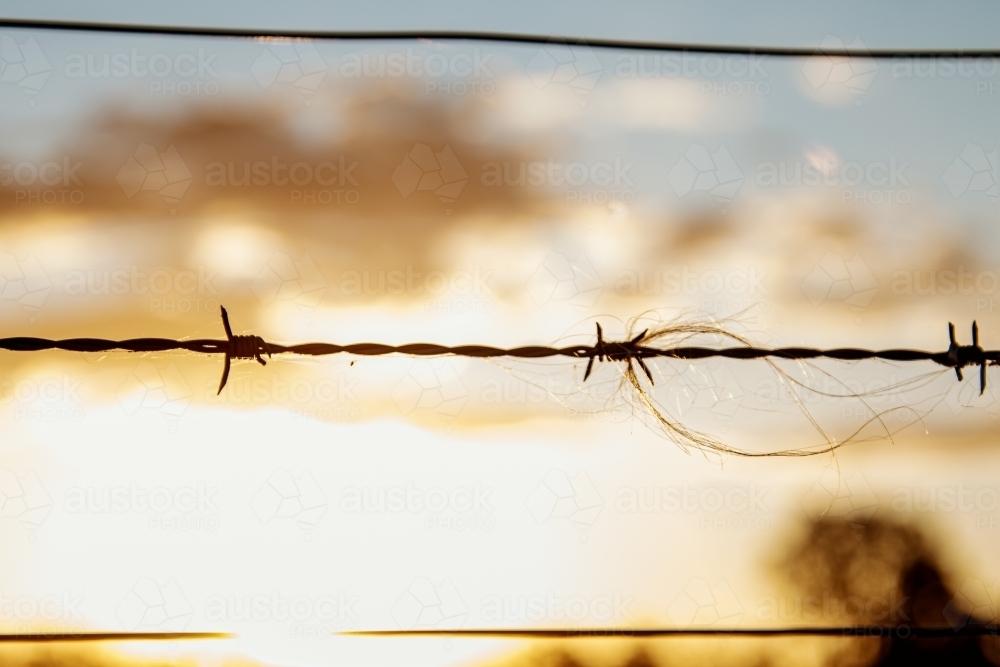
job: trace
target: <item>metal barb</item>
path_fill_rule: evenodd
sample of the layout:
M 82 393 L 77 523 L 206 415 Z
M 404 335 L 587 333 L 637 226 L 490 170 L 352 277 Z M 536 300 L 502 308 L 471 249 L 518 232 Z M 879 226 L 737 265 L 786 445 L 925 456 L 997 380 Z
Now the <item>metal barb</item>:
M 225 307 L 221 307 L 221 314 L 228 344 L 225 351 L 224 367 L 217 395 L 221 394 L 227 383 L 230 372 L 232 359 L 255 359 L 261 366 L 266 366 L 266 362 L 261 355 L 261 351 L 271 357 L 271 351 L 267 342 L 261 336 L 234 336 Z
M 975 320 L 972 325 L 972 345 L 963 346 L 957 343 L 954 324 L 949 321 L 949 347 L 947 353 L 947 364 L 955 369 L 957 380 L 963 381 L 962 369 L 966 366 L 979 366 L 980 396 L 984 394 L 987 383 L 987 367 L 988 361 L 986 351 L 979 345 L 979 331 L 978 324 Z
M 620 341 L 604 341 L 602 326 L 596 322 L 596 342 L 587 355 L 589 358 L 584 377 L 585 382 L 591 374 L 595 359 L 602 361 L 624 361 L 631 369 L 634 360 L 638 364 L 649 380 L 651 384 L 655 384 L 650 370 L 643 359 L 643 351 L 641 342 L 648 333 L 648 328 L 630 340 Z

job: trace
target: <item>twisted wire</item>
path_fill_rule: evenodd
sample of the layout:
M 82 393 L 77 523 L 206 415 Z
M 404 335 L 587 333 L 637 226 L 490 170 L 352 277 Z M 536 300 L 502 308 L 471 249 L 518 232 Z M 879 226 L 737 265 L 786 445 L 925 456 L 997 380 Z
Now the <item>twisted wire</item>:
M 272 354 L 293 354 L 307 356 L 325 356 L 343 353 L 360 356 L 383 356 L 393 354 L 417 356 L 456 356 L 476 358 L 493 358 L 500 357 L 523 358 L 570 357 L 579 359 L 594 356 L 594 347 L 581 345 L 564 347 L 532 346 L 505 348 L 480 345 L 449 346 L 429 343 L 394 345 L 375 343 L 336 344 L 330 343 L 308 343 L 287 345 L 265 342 Z M 767 358 L 802 359 L 826 358 L 850 361 L 877 359 L 906 362 L 928 360 L 948 367 L 948 353 L 906 349 L 873 350 L 858 348 L 843 348 L 823 349 L 796 347 L 771 348 L 739 347 L 726 348 L 692 347 L 657 348 L 637 346 L 634 357 L 650 358 L 665 357 L 686 360 L 717 358 L 747 360 Z M 31 337 L 0 338 L 0 349 L 24 352 L 59 350 L 90 353 L 116 351 L 139 352 L 159 352 L 181 350 L 205 354 L 226 354 L 230 352 L 229 341 L 212 339 L 179 340 L 158 338 L 141 338 L 118 340 L 91 338 L 75 338 L 56 340 Z M 988 351 L 983 355 L 991 365 L 1000 362 L 1000 351 Z M 257 352 L 232 353 L 232 359 L 255 359 Z M 243 347 L 239 350 L 255 349 Z
M 642 344 L 646 332 L 627 341 L 606 341 L 598 324 L 596 344 L 559 347 L 547 346 L 527 346 L 504 348 L 482 345 L 449 346 L 431 343 L 392 345 L 373 343 L 338 344 L 317 342 L 286 345 L 266 341 L 258 336 L 233 335 L 226 310 L 222 308 L 222 317 L 227 336 L 226 340 L 210 339 L 179 340 L 162 338 L 137 338 L 118 340 L 95 338 L 73 338 L 58 340 L 34 337 L 12 337 L 0 339 L 0 349 L 19 352 L 58 350 L 88 353 L 118 351 L 145 353 L 181 350 L 202 354 L 225 355 L 225 366 L 219 392 L 225 387 L 232 359 L 252 359 L 265 366 L 262 355 L 289 354 L 308 356 L 326 356 L 344 353 L 359 356 L 381 356 L 393 354 L 416 356 L 456 356 L 474 358 L 491 358 L 504 357 L 530 359 L 561 357 L 589 360 L 586 379 L 595 360 L 637 362 L 653 380 L 642 360 L 653 358 L 696 360 L 715 358 L 749 360 L 770 358 L 796 360 L 823 358 L 846 361 L 876 359 L 901 362 L 929 361 L 955 369 L 958 379 L 962 379 L 962 367 L 979 365 L 981 394 L 986 384 L 985 368 L 989 365 L 1000 365 L 1000 350 L 987 351 L 978 345 L 978 326 L 973 322 L 973 345 L 963 346 L 956 343 L 953 325 L 949 324 L 950 344 L 948 350 L 941 352 L 906 349 L 873 350 L 860 348 L 842 348 L 822 349 L 803 347 L 762 348 L 750 346 L 715 348 L 699 346 L 684 346 L 660 348 Z

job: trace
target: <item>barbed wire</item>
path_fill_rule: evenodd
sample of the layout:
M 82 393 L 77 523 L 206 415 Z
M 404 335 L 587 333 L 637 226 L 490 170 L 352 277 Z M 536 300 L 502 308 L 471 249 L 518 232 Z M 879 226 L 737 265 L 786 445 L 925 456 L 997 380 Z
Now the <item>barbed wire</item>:
M 959 381 L 963 380 L 963 369 L 970 366 L 979 368 L 980 396 L 987 387 L 987 366 L 1000 364 L 1000 350 L 986 350 L 980 345 L 978 323 L 972 323 L 972 344 L 963 346 L 957 342 L 954 324 L 949 323 L 949 348 L 940 352 L 906 349 L 873 350 L 860 348 L 756 347 L 747 339 L 724 329 L 721 325 L 695 322 L 679 322 L 644 331 L 621 340 L 606 340 L 600 323 L 596 324 L 596 338 L 593 345 L 497 347 L 485 345 L 450 346 L 433 343 L 416 343 L 397 345 L 368 342 L 345 344 L 318 342 L 287 344 L 268 341 L 257 335 L 234 335 L 226 309 L 221 306 L 221 317 L 226 339 L 200 339 L 136 338 L 121 340 L 97 338 L 71 338 L 58 340 L 35 337 L 10 337 L 0 339 L 0 350 L 19 352 L 37 352 L 55 350 L 89 353 L 120 351 L 139 353 L 181 351 L 223 356 L 224 364 L 217 393 L 221 394 L 228 381 L 233 360 L 252 360 L 266 366 L 266 358 L 284 354 L 317 357 L 345 354 L 364 357 L 369 356 L 403 355 L 417 357 L 441 357 L 537 359 L 559 357 L 588 361 L 582 381 L 589 380 L 596 363 L 624 363 L 623 385 L 633 389 L 641 407 L 648 411 L 669 437 L 686 451 L 689 446 L 705 451 L 751 457 L 764 456 L 809 456 L 831 452 L 845 444 L 827 435 L 800 401 L 795 402 L 817 430 L 823 433 L 826 444 L 820 448 L 796 449 L 759 453 L 737 449 L 708 435 L 687 427 L 658 408 L 640 377 L 639 370 L 651 386 L 656 385 L 648 361 L 656 359 L 694 361 L 712 359 L 763 360 L 784 379 L 796 382 L 775 366 L 775 360 L 792 360 L 803 362 L 818 359 L 846 361 L 878 360 L 898 362 L 930 362 L 954 370 Z M 726 347 L 656 344 L 660 341 L 699 335 L 714 335 L 737 344 Z M 875 413 L 872 421 L 881 421 L 881 414 Z
M 987 351 L 979 345 L 978 323 L 972 322 L 972 345 L 958 345 L 954 324 L 949 323 L 949 348 L 942 352 L 902 349 L 873 350 L 860 348 L 840 348 L 822 349 L 803 347 L 760 348 L 749 345 L 721 348 L 696 346 L 654 347 L 643 343 L 654 339 L 648 328 L 634 338 L 618 341 L 605 341 L 600 323 L 596 325 L 595 345 L 553 346 L 527 346 L 508 348 L 480 345 L 449 346 L 431 343 L 392 345 L 377 343 L 340 344 L 316 342 L 289 345 L 265 341 L 261 336 L 233 335 L 227 310 L 222 306 L 221 316 L 227 339 L 203 339 L 183 340 L 160 338 L 138 338 L 119 340 L 96 338 L 73 338 L 57 340 L 34 337 L 10 337 L 0 339 L 0 349 L 19 352 L 58 350 L 91 353 L 117 351 L 149 353 L 179 350 L 212 355 L 224 355 L 224 367 L 218 394 L 226 387 L 232 360 L 251 359 L 266 366 L 263 355 L 290 354 L 306 356 L 329 356 L 343 353 L 360 356 L 381 356 L 393 354 L 416 356 L 453 356 L 475 358 L 492 358 L 503 357 L 533 359 L 562 356 L 577 359 L 589 359 L 583 380 L 589 379 L 595 362 L 623 362 L 629 367 L 636 363 L 652 384 L 653 378 L 644 360 L 656 358 L 691 360 L 718 358 L 738 360 L 768 359 L 807 360 L 821 358 L 848 361 L 875 359 L 900 362 L 929 361 L 955 370 L 958 380 L 963 381 L 962 369 L 969 366 L 979 366 L 980 394 L 985 391 L 987 366 L 1000 364 L 1000 350 Z

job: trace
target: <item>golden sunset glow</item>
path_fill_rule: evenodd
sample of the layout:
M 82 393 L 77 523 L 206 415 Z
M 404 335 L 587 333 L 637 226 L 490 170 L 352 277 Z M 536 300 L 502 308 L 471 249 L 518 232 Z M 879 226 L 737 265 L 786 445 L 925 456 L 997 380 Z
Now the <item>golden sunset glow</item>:
M 995 369 L 981 396 L 977 368 L 955 371 L 932 363 L 651 359 L 650 397 L 670 418 L 743 450 L 760 453 L 846 443 L 833 454 L 800 458 L 743 458 L 678 447 L 623 378 L 624 363 L 602 361 L 584 383 L 586 360 L 336 355 L 238 360 L 220 393 L 221 354 L 0 352 L 0 633 L 207 631 L 233 633 L 233 638 L 168 642 L 0 644 L 3 664 L 402 665 L 878 664 L 890 646 L 870 638 L 808 637 L 515 639 L 344 635 L 358 630 L 606 628 L 748 629 L 909 624 L 961 627 L 997 616 L 1000 533 Z M 51 74 L 38 90 L 4 80 L 0 112 L 0 337 L 223 339 L 222 305 L 236 333 L 287 345 L 306 342 L 517 346 L 593 344 L 596 322 L 611 341 L 676 321 L 716 324 L 762 346 L 947 349 L 949 321 L 967 346 L 973 319 L 987 351 L 1000 346 L 995 99 L 976 99 L 978 77 L 921 79 L 892 74 L 893 60 L 773 57 L 745 70 L 715 54 L 687 55 L 680 71 L 661 52 L 471 41 L 257 40 L 10 30 L 3 53 L 43 53 Z M 935 586 L 931 603 L 917 605 L 913 571 Z M 996 663 L 998 648 L 985 638 L 977 650 Z

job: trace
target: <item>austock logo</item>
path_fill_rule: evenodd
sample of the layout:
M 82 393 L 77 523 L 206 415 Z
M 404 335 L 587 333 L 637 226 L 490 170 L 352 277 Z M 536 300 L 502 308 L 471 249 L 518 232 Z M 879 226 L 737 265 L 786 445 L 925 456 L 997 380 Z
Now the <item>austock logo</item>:
M 767 161 L 758 164 L 755 175 L 755 184 L 762 188 L 784 187 L 789 188 L 821 187 L 828 188 L 839 188 L 842 202 L 858 204 L 908 204 L 911 200 L 911 184 L 906 174 L 910 162 L 898 162 L 894 156 L 885 161 L 875 161 L 863 163 L 856 161 L 843 162 L 831 149 L 819 147 L 805 152 L 806 161 L 779 162 Z
M 680 487 L 624 487 L 619 489 L 615 499 L 615 510 L 620 513 L 659 514 L 687 513 L 698 516 L 700 528 L 725 530 L 766 529 L 770 527 L 770 509 L 765 498 L 770 488 L 752 483 L 746 486 L 735 486 L 727 488 L 711 486 L 700 488 L 685 483 Z
M 276 469 L 251 500 L 251 508 L 261 522 L 266 524 L 276 520 L 293 520 L 302 530 L 309 531 L 314 530 L 325 514 L 329 504 L 325 495 L 311 474 L 307 470 L 297 477 L 287 470 Z
M 289 186 L 289 201 L 293 204 L 357 204 L 360 200 L 359 184 L 353 173 L 359 164 L 358 160 L 349 163 L 345 156 L 339 156 L 334 160 L 326 160 L 316 163 L 297 161 L 293 163 L 280 162 L 276 155 L 269 160 L 244 161 L 240 163 L 233 161 L 214 161 L 207 164 L 205 172 L 205 184 L 210 187 L 266 187 L 285 188 Z
M 582 309 L 590 308 L 595 304 L 603 288 L 603 282 L 588 258 L 583 253 L 573 258 L 551 250 L 529 279 L 526 290 L 538 306 L 544 306 L 554 301 L 564 301 Z
M 478 530 L 490 531 L 495 527 L 494 510 L 490 499 L 493 489 L 477 483 L 468 486 L 420 488 L 408 481 L 405 486 L 379 487 L 350 487 L 342 490 L 338 504 L 339 510 L 345 513 L 408 514 L 422 516 L 425 528 L 435 530 L 450 530 L 458 532 Z
M 468 180 L 468 174 L 449 145 L 445 145 L 439 152 L 435 152 L 429 145 L 418 143 L 407 155 L 393 173 L 392 180 L 403 197 L 408 199 L 415 191 L 432 191 L 446 207 L 445 213 L 449 214 L 453 211 L 450 207 L 461 193 Z
M 826 301 L 842 301 L 850 306 L 860 309 L 867 307 L 873 299 L 878 289 L 879 285 L 871 271 L 859 254 L 847 261 L 839 254 L 827 252 L 802 283 L 803 291 L 813 305 L 817 306 Z
M 171 423 L 172 430 L 187 408 L 194 394 L 177 367 L 171 362 L 161 369 L 154 361 L 144 360 L 139 362 L 118 389 L 116 395 L 119 404 L 129 416 L 158 412 Z
M 843 102 L 853 99 L 856 106 L 862 105 L 861 96 L 868 90 L 878 73 L 879 67 L 876 61 L 868 55 L 867 48 L 858 36 L 847 45 L 841 38 L 829 35 L 823 39 L 814 56 L 807 58 L 802 65 L 801 71 L 812 90 L 822 98 L 836 102 Z M 854 53 L 849 56 L 839 55 L 847 47 Z
M 855 524 L 862 524 L 873 518 L 879 507 L 879 502 L 864 476 L 859 471 L 848 477 L 835 466 L 831 464 L 803 498 L 801 505 L 813 522 L 817 522 L 826 517 L 841 518 Z
M 436 94 L 458 96 L 481 94 L 490 96 L 495 88 L 493 81 L 494 75 L 488 65 L 494 53 L 483 54 L 479 48 L 473 49 L 471 53 L 462 51 L 452 52 L 419 52 L 411 47 L 403 51 L 387 51 L 349 53 L 342 56 L 338 70 L 341 77 L 346 79 L 361 78 L 391 79 L 402 78 L 423 79 L 425 94 Z
M 15 37 L 8 35 L 0 35 L 0 82 L 16 84 L 29 98 L 29 105 L 34 107 L 35 99 L 45 84 L 52 70 L 51 65 L 40 48 L 33 36 L 28 36 L 23 42 L 18 42 Z
M 486 513 L 493 513 L 493 507 L 489 499 L 493 489 L 476 483 L 471 486 L 418 488 L 409 482 L 404 486 L 368 488 L 350 487 L 343 489 L 340 496 L 339 509 L 346 513 L 440 513 L 444 512 L 463 513 L 473 512 Z
M 34 322 L 34 315 L 44 304 L 52 290 L 52 283 L 36 257 L 30 254 L 19 260 L 16 256 L 0 251 L 0 301 L 12 301 L 17 303 L 27 312 L 31 315 L 30 322 Z
M 232 405 L 243 404 L 274 405 L 295 407 L 308 406 L 314 404 L 334 405 L 339 404 L 352 406 L 357 403 L 355 388 L 359 380 L 342 373 L 335 377 L 323 377 L 316 379 L 294 377 L 290 380 L 285 379 L 280 375 L 276 373 L 254 379 L 231 379 L 221 393 L 217 393 L 215 384 L 209 385 L 206 399 L 208 403 Z
M 770 92 L 769 75 L 764 66 L 766 57 L 761 55 L 685 53 L 670 52 L 661 54 L 637 53 L 619 54 L 616 63 L 615 73 L 618 78 L 671 79 L 682 78 L 698 82 L 702 94 L 735 96 L 740 95 L 766 96 Z
M 500 621 L 513 622 L 539 622 L 544 621 L 555 623 L 570 621 L 577 623 L 584 621 L 605 624 L 617 624 L 633 621 L 634 617 L 630 609 L 635 596 L 626 596 L 617 590 L 610 594 L 589 596 L 579 595 L 564 596 L 553 593 L 515 596 L 509 595 L 489 595 L 482 598 L 479 614 L 481 621 L 493 623 Z
M 42 422 L 71 421 L 76 423 L 85 419 L 85 403 L 79 392 L 81 382 L 66 374 L 56 376 L 37 376 L 14 379 L 0 377 L 0 406 L 12 406 L 15 421 Z
M 213 61 L 218 57 L 218 53 L 207 53 L 203 47 L 194 52 L 166 53 L 142 53 L 135 47 L 128 52 L 123 51 L 112 53 L 71 53 L 66 57 L 63 72 L 68 79 L 150 79 L 150 94 L 188 96 L 194 94 L 217 95 L 219 91 L 218 75 L 213 66 Z
M 193 609 L 176 581 L 172 579 L 161 584 L 149 577 L 141 577 L 116 608 L 116 616 L 123 627 L 128 630 L 139 631 L 157 631 L 176 632 L 183 631 L 193 615 Z
M 689 580 L 683 589 L 668 606 L 667 614 L 676 627 L 683 628 L 736 627 L 744 616 L 744 608 L 725 580 L 720 580 L 714 585 L 698 577 Z
M 703 368 L 692 368 L 689 372 L 695 380 L 693 384 L 677 383 L 670 386 L 670 403 L 676 407 L 680 415 L 698 410 L 709 411 L 717 420 L 727 420 L 733 417 L 741 406 L 745 395 L 741 386 L 727 365 L 708 361 Z
M 41 162 L 23 161 L 12 163 L 4 162 L 0 164 L 0 186 L 14 189 L 14 204 L 44 204 L 48 205 L 63 204 L 82 204 L 85 198 L 83 184 L 77 173 L 84 164 L 79 161 L 75 161 L 67 155 L 59 159 L 52 159 Z
M 176 212 L 176 205 L 187 190 L 193 179 L 192 174 L 180 156 L 173 144 L 169 145 L 165 151 L 161 153 L 152 145 L 142 142 L 117 173 L 116 179 L 125 194 L 130 199 L 141 191 L 150 191 L 157 192 L 167 204 L 175 207 L 170 209 L 171 214 Z
M 261 53 L 253 63 L 251 71 L 261 88 L 267 89 L 276 84 L 289 84 L 305 95 L 311 95 L 317 91 L 327 73 L 327 65 L 313 44 L 306 42 L 271 43 Z
M 991 584 L 987 584 L 978 579 L 968 578 L 962 584 L 952 599 L 948 602 L 943 610 L 944 615 L 952 629 L 957 632 L 968 625 L 983 626 L 996 632 L 998 627 L 998 610 L 1000 610 L 1000 597 L 996 580 Z
M 346 270 L 341 273 L 339 283 L 339 293 L 346 296 L 379 296 L 383 295 L 444 297 L 448 295 L 467 296 L 493 296 L 488 284 L 494 272 L 489 270 L 485 271 L 477 264 L 472 270 L 460 269 L 449 273 L 439 270 L 424 272 L 416 271 L 411 263 L 404 268 L 386 270 L 384 269 Z
M 52 506 L 52 499 L 34 472 L 30 472 L 20 475 L 10 470 L 0 469 L 0 516 L 16 520 L 26 529 L 30 531 L 37 531 L 45 520 Z
M 705 193 L 711 197 L 724 215 L 727 211 L 730 204 L 744 180 L 744 176 L 729 151 L 724 145 L 712 152 L 703 144 L 693 143 L 685 152 L 681 158 L 668 173 L 667 180 L 678 197 L 683 198 L 693 193 Z
M 878 624 L 886 625 L 910 620 L 904 609 L 910 598 L 893 589 L 888 596 L 876 595 L 857 596 L 853 595 L 842 596 L 842 592 L 824 590 L 821 595 L 775 596 L 765 596 L 758 598 L 754 615 L 760 621 L 780 621 L 788 625 L 801 623 L 822 621 L 829 625 L 837 624 L 859 626 Z
M 574 45 L 553 44 L 541 48 L 528 64 L 527 69 L 529 77 L 539 89 L 551 86 L 564 86 L 581 96 L 580 104 L 585 106 L 586 102 L 582 97 L 590 93 L 596 86 L 603 71 L 603 66 L 596 54 L 584 41 Z
M 198 270 L 161 267 L 146 271 L 134 264 L 128 267 L 99 270 L 73 270 L 66 273 L 63 280 L 63 293 L 68 296 L 94 298 L 129 295 L 145 298 L 143 300 L 153 312 L 172 313 L 205 312 L 215 314 L 219 312 L 218 292 L 214 283 L 218 272 L 199 265 Z
M 891 508 L 898 514 L 917 512 L 964 513 L 986 514 L 991 513 L 1000 508 L 1000 494 L 995 487 L 966 487 L 963 482 L 956 485 L 947 485 L 923 487 L 900 487 L 893 489 L 891 497 Z
M 995 79 L 1000 71 L 997 58 L 993 56 L 980 56 L 974 59 L 970 57 L 958 57 L 951 55 L 937 56 L 899 57 L 893 59 L 890 72 L 893 79 L 963 79 L 974 85 L 977 95 L 996 95 L 1000 89 Z
M 965 376 L 965 382 L 952 383 L 944 399 L 945 403 L 953 415 L 958 415 L 967 410 L 973 410 L 981 414 L 987 414 L 994 420 L 1000 419 L 1000 411 L 998 411 L 998 397 L 994 386 L 988 385 L 985 391 L 981 393 L 976 377 Z
M 219 490 L 202 482 L 174 487 L 161 486 L 149 487 L 133 482 L 129 484 L 110 487 L 83 487 L 77 486 L 67 489 L 62 504 L 63 510 L 72 514 L 131 514 L 148 516 L 147 526 L 153 530 L 217 530 L 220 526 L 219 511 L 214 499 Z
M 12 622 L 19 629 L 29 627 L 28 634 L 37 633 L 41 635 L 48 631 L 76 630 L 82 623 L 84 619 L 80 609 L 84 601 L 82 597 L 68 593 L 36 596 L 28 595 L 10 596 L 0 591 L 0 621 L 7 623 Z M 38 628 L 39 622 L 47 624 L 42 628 Z
M 586 473 L 582 472 L 571 478 L 565 471 L 552 469 L 544 478 L 526 500 L 526 507 L 537 522 L 542 524 L 554 518 L 565 519 L 582 531 L 588 530 L 596 521 L 603 508 L 603 501 L 598 491 Z
M 275 302 L 291 303 L 305 310 L 312 310 L 319 306 L 327 290 L 328 285 L 320 270 L 310 255 L 306 254 L 297 260 L 285 253 L 275 252 L 251 283 L 251 289 L 263 306 L 268 306 Z
M 618 155 L 611 161 L 604 160 L 591 162 L 555 160 L 552 156 L 542 160 L 508 162 L 490 161 L 482 164 L 480 182 L 484 187 L 521 187 L 563 189 L 566 195 L 566 201 L 585 204 L 604 204 L 622 207 L 635 201 L 635 184 L 629 173 L 634 166 L 634 162 L 626 162 Z
M 470 395 L 468 390 L 457 373 L 452 362 L 444 359 L 432 360 L 415 360 L 407 373 L 397 384 L 391 392 L 391 397 L 402 414 L 407 415 L 433 412 L 441 420 L 447 422 L 456 419 L 462 410 Z
M 279 591 L 238 595 L 212 595 L 204 603 L 204 614 L 207 620 L 213 623 L 232 623 L 247 622 L 273 624 L 287 624 L 291 635 L 295 637 L 319 637 L 356 627 L 359 620 L 357 609 L 358 598 L 341 589 L 335 593 L 315 595 L 303 594 L 289 595 Z
M 969 142 L 944 172 L 943 179 L 951 194 L 957 198 L 967 193 L 982 192 L 994 203 L 998 203 L 998 181 L 1000 181 L 1000 169 L 998 169 L 998 150 L 995 146 L 992 151 L 987 152 L 986 148 Z
M 134 49 L 130 52 L 104 53 L 74 53 L 67 55 L 64 74 L 70 78 L 124 78 L 128 77 L 143 78 L 149 76 L 164 79 L 172 74 L 184 78 L 217 78 L 218 76 L 212 65 L 218 54 L 206 54 L 205 49 L 199 49 L 197 55 L 187 52 L 174 55 L 163 53 L 158 53 L 148 56 Z
M 417 577 L 391 608 L 391 615 L 400 629 L 457 629 L 463 625 L 468 615 L 468 608 L 455 586 L 449 579 L 436 584 L 426 577 Z

